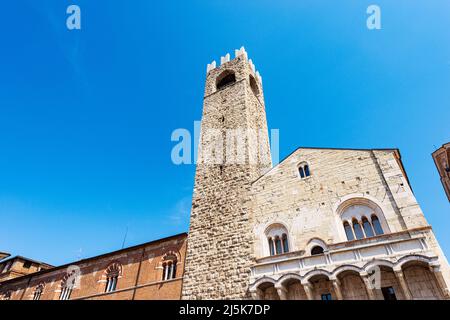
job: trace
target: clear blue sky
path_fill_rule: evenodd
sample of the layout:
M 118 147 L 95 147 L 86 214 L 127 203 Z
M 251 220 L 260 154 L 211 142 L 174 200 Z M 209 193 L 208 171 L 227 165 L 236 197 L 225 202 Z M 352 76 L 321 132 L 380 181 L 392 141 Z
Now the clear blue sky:
M 193 129 L 193 122 L 201 117 L 206 64 L 244 45 L 263 76 L 269 128 L 280 129 L 280 157 L 284 157 L 299 146 L 370 148 L 399 148 L 415 194 L 447 255 L 450 251 L 450 208 L 431 157 L 434 147 L 450 141 L 450 1 L 367 1 L 363 0 L 293 1 L 204 1 L 19 0 L 2 3 L 0 15 L 0 250 L 58 264 L 119 249 L 128 225 L 127 247 L 187 230 L 195 166 L 174 166 L 171 161 L 171 132 L 177 128 Z M 372 32 L 366 28 L 366 8 L 373 3 L 380 5 L 382 12 L 382 30 Z M 68 31 L 65 23 L 68 4 L 78 4 L 82 11 L 82 31 Z

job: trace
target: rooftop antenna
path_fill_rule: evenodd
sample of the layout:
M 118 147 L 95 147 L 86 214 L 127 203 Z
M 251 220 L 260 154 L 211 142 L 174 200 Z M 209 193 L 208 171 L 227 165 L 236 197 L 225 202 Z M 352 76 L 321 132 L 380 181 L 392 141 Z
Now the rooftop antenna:
M 128 231 L 128 226 L 127 224 L 126 230 L 123 241 L 122 246 L 122 250 L 124 248 L 125 244 Z

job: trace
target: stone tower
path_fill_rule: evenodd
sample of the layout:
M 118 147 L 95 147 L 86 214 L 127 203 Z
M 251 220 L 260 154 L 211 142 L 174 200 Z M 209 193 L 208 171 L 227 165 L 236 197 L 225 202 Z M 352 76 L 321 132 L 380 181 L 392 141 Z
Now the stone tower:
M 235 57 L 231 62 L 229 54 L 221 58 L 221 64 L 218 68 L 215 61 L 208 65 L 202 117 L 200 139 L 191 214 L 188 248 L 182 295 L 183 299 L 242 299 L 248 297 L 248 289 L 250 266 L 253 260 L 252 246 L 251 201 L 251 183 L 272 166 L 261 77 L 248 57 L 245 49 L 235 50 Z

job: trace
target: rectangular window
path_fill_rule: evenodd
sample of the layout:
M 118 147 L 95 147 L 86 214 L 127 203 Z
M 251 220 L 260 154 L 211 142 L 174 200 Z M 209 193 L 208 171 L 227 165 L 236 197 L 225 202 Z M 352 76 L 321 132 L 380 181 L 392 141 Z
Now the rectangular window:
M 321 300 L 328 301 L 328 300 L 332 300 L 332 297 L 330 293 L 325 293 L 327 294 L 322 294 L 321 296 Z
M 397 300 L 393 287 L 385 287 L 381 288 L 384 299 L 385 300 Z
M 25 263 L 24 261 L 23 267 L 27 269 L 31 267 L 32 266 L 32 262 L 28 261 L 26 261 Z

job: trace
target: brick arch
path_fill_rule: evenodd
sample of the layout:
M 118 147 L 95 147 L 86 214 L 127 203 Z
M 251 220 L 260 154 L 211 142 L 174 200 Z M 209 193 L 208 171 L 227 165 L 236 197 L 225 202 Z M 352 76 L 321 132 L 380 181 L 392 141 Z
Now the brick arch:
M 162 256 L 161 261 L 166 261 L 170 260 L 171 257 L 175 257 L 175 258 L 178 262 L 180 259 L 180 253 L 176 251 L 170 250 L 169 250 Z
M 110 276 L 116 276 L 121 277 L 123 274 L 123 268 L 121 263 L 117 262 L 112 262 L 114 263 L 110 263 L 103 273 L 104 277 L 106 278 Z

